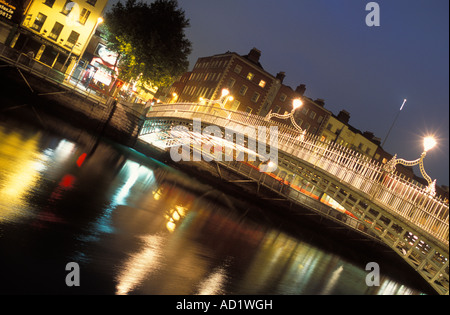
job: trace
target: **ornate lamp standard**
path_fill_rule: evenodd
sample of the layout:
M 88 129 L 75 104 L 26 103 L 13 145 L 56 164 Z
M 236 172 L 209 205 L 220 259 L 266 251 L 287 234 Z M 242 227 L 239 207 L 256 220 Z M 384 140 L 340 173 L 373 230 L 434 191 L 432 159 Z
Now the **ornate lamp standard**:
M 221 93 L 221 96 L 219 100 L 211 100 L 200 97 L 200 102 L 203 104 L 209 104 L 207 105 L 213 104 L 217 104 L 223 109 L 225 109 L 225 105 L 229 100 L 231 101 L 234 99 L 233 96 L 229 95 L 230 93 L 231 92 L 227 89 L 223 89 Z
M 265 118 L 266 121 L 268 121 L 273 117 L 281 119 L 290 119 L 295 128 L 299 130 L 300 132 L 304 132 L 301 127 L 297 124 L 294 118 L 295 111 L 303 105 L 303 102 L 299 99 L 294 99 L 293 102 L 293 107 L 292 111 L 288 114 L 282 115 L 276 113 L 272 113 L 272 109 Z
M 398 159 L 396 154 L 385 166 L 385 170 L 391 173 L 395 171 L 396 165 L 400 164 L 407 166 L 412 166 L 419 165 L 421 173 L 428 183 L 428 187 L 426 188 L 426 192 L 430 194 L 431 196 L 435 196 L 436 193 L 435 188 L 436 180 L 432 181 L 431 177 L 425 172 L 423 161 L 426 156 L 427 152 L 437 145 L 437 141 L 432 137 L 426 137 L 423 144 L 424 146 L 424 151 L 419 159 L 412 161 L 407 161 L 403 159 Z

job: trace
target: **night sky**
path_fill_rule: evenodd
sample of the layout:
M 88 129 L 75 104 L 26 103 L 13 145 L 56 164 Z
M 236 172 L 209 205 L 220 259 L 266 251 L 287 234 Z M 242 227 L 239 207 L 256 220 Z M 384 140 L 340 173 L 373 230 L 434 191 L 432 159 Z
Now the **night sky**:
M 384 147 L 387 152 L 408 160 L 418 159 L 423 151 L 422 140 L 425 135 L 434 135 L 438 141 L 438 146 L 429 152 L 425 160 L 425 170 L 440 185 L 449 185 L 449 0 L 379 0 L 380 14 L 380 27 L 367 27 L 366 22 L 368 0 L 178 0 L 180 6 L 186 13 L 191 25 L 185 33 L 194 46 L 190 59 L 190 71 L 198 58 L 232 51 L 245 56 L 254 46 L 262 52 L 260 61 L 266 71 L 274 75 L 280 71 L 286 72 L 285 84 L 295 89 L 300 83 L 307 86 L 306 97 L 326 99 L 325 107 L 336 115 L 344 108 L 351 114 L 350 124 L 361 131 L 371 131 L 383 142 L 405 98 L 407 102 L 394 126 Z M 109 6 L 118 1 L 110 0 Z M 421 175 L 416 166 L 415 173 Z

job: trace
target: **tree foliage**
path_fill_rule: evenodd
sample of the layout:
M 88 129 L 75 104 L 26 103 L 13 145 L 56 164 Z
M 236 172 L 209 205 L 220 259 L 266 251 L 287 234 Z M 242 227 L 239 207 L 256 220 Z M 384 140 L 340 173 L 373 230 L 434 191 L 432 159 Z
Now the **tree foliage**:
M 118 2 L 106 13 L 103 30 L 109 43 L 108 48 L 118 53 L 120 57 L 118 66 L 120 71 L 120 78 L 127 81 L 138 78 L 145 83 L 151 82 L 157 86 L 165 86 L 170 85 L 173 78 L 188 70 L 188 57 L 191 52 L 191 43 L 186 37 L 184 33 L 185 28 L 189 27 L 189 22 L 183 10 L 179 8 L 177 0 L 156 0 L 149 5 L 140 1 L 128 0 L 124 4 Z

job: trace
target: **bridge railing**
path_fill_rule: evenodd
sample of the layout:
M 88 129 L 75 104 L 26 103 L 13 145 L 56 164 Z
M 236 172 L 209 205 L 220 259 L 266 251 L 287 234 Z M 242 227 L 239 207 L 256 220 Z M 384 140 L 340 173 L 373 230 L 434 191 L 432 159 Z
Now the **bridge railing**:
M 233 111 L 211 106 L 193 103 L 182 103 L 180 104 L 161 104 L 153 106 L 148 114 L 148 118 L 157 117 L 168 117 L 190 119 L 188 120 L 199 119 L 206 123 L 237 130 L 242 130 L 242 127 L 249 126 L 278 127 L 278 150 L 304 161 L 344 182 L 353 189 L 365 193 L 370 200 L 421 229 L 448 246 L 449 230 L 449 205 L 441 199 L 432 196 L 426 192 L 425 187 L 407 180 L 399 175 L 386 172 L 380 163 L 375 162 L 357 152 L 337 144 L 322 141 L 316 136 L 309 134 L 303 134 L 289 126 L 271 121 L 267 121 L 262 117 L 243 112 Z

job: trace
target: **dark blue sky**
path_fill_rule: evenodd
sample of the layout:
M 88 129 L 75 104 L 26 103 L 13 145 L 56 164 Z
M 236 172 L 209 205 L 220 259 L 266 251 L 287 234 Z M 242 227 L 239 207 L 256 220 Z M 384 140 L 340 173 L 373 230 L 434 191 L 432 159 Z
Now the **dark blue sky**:
M 371 131 L 383 141 L 402 104 L 404 97 L 408 99 L 385 145 L 386 151 L 412 161 L 419 157 L 423 150 L 422 137 L 433 133 L 438 140 L 438 147 L 429 152 L 425 160 L 425 170 L 440 185 L 449 185 L 449 0 L 379 0 L 381 18 L 379 27 L 368 27 L 365 22 L 367 14 L 366 5 L 371 1 L 357 0 L 178 0 L 180 8 L 184 9 L 191 25 L 185 33 L 194 46 L 190 59 L 190 70 L 198 58 L 231 51 L 246 55 L 254 46 L 263 52 L 260 60 L 265 70 L 274 75 L 281 70 L 287 73 L 285 84 L 294 88 L 300 84 L 306 84 L 308 97 L 326 99 L 325 107 L 336 115 L 343 109 L 351 113 L 350 124 L 362 131 Z M 109 0 L 112 4 L 118 0 Z M 416 168 L 416 175 L 421 172 Z

